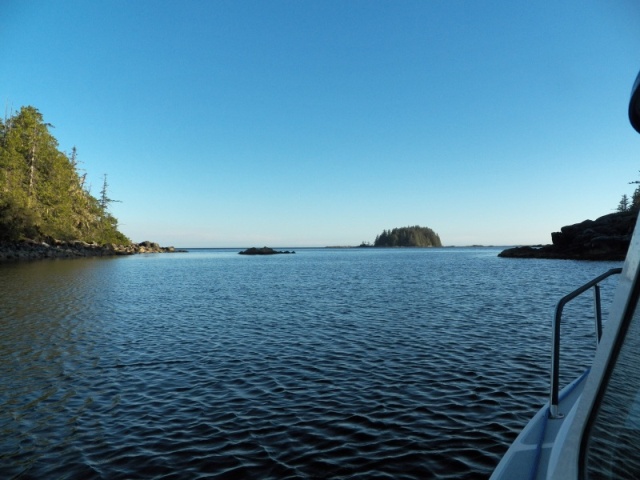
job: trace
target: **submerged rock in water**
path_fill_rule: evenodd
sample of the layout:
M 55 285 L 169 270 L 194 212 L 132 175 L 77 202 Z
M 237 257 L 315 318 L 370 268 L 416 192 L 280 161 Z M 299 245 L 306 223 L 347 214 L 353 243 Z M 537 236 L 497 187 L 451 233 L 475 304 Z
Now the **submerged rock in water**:
M 244 255 L 262 255 L 285 254 L 295 254 L 295 251 L 277 251 L 269 247 L 264 247 L 260 248 L 252 247 L 246 250 L 239 252 L 239 254 Z
M 560 232 L 551 233 L 552 244 L 537 247 L 525 246 L 512 248 L 502 251 L 498 256 L 509 258 L 536 258 L 619 261 L 624 260 L 629 246 L 639 211 L 608 214 L 595 220 L 586 220 L 580 223 L 562 227 Z

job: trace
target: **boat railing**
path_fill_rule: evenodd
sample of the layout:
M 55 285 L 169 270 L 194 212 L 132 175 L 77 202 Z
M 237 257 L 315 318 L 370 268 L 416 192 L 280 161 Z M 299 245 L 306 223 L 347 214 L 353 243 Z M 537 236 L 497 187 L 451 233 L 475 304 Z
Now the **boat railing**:
M 564 415 L 558 411 L 559 399 L 559 378 L 560 356 L 560 329 L 563 310 L 566 304 L 593 287 L 594 295 L 595 331 L 596 343 L 599 343 L 602 333 L 602 318 L 600 292 L 600 282 L 612 275 L 621 273 L 622 268 L 614 268 L 597 277 L 560 299 L 556 307 L 553 323 L 552 342 L 552 358 L 551 373 L 550 404 L 549 414 L 551 418 L 560 418 Z

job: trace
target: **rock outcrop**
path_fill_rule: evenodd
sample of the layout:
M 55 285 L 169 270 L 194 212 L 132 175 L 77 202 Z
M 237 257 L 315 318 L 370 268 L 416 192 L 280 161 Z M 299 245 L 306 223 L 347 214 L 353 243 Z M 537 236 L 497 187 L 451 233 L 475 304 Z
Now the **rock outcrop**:
M 25 240 L 17 242 L 8 242 L 0 243 L 0 261 L 13 261 L 47 259 L 66 258 L 77 258 L 106 256 L 129 255 L 145 253 L 166 253 L 179 252 L 173 247 L 161 247 L 159 244 L 147 241 L 125 245 L 108 244 L 102 245 L 77 241 L 65 241 L 50 239 L 46 241 Z
M 552 244 L 534 247 L 529 246 L 517 247 L 505 250 L 499 254 L 500 257 L 515 258 L 543 258 L 589 260 L 624 260 L 628 249 L 638 215 L 638 211 L 614 213 L 592 220 L 586 220 L 580 223 L 562 227 L 560 232 L 551 233 Z
M 277 251 L 269 247 L 265 247 L 259 248 L 253 247 L 246 250 L 239 252 L 239 254 L 244 255 L 263 255 L 284 254 L 295 254 L 295 251 Z

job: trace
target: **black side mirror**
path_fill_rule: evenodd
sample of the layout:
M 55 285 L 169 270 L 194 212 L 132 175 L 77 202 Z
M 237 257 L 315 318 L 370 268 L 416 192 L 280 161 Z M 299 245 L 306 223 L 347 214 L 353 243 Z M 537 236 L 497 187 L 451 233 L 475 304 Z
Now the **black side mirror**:
M 636 131 L 640 133 L 640 72 L 636 79 L 632 89 L 631 97 L 629 107 L 629 117 L 631 124 Z

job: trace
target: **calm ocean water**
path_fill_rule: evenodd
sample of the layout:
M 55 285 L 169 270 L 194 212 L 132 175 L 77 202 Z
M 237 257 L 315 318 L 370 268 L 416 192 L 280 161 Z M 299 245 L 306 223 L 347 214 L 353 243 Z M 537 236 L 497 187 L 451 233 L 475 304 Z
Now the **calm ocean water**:
M 237 255 L 237 250 L 195 250 L 188 253 L 0 265 L 0 478 L 138 479 L 165 478 L 324 478 L 365 479 L 486 478 L 523 425 L 547 399 L 552 309 L 559 298 L 597 275 L 622 263 L 500 259 L 493 248 L 447 249 L 301 249 L 294 255 L 251 257 Z M 562 359 L 563 383 L 584 370 L 595 348 L 590 296 L 566 308 Z M 602 286 L 605 313 L 617 281 L 615 277 Z

